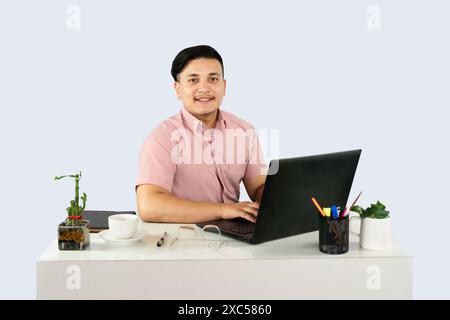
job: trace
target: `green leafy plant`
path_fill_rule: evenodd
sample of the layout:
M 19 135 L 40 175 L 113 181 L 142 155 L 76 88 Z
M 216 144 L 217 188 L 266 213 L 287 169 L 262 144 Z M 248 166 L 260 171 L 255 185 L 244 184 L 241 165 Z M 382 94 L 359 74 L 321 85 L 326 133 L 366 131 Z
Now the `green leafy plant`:
M 81 197 L 82 203 L 80 207 L 79 201 L 80 197 L 79 196 L 79 181 L 81 178 L 81 170 L 80 173 L 73 175 L 55 176 L 53 180 L 59 180 L 68 177 L 75 179 L 75 199 L 70 201 L 70 207 L 67 207 L 67 211 L 68 215 L 66 219 L 66 225 L 80 225 L 83 221 L 83 212 L 86 206 L 87 196 L 84 192 Z
M 378 200 L 375 204 L 371 204 L 371 206 L 365 209 L 359 206 L 355 206 L 351 207 L 351 211 L 355 211 L 359 214 L 361 218 L 367 218 L 384 219 L 389 217 L 389 211 L 385 210 L 386 206 Z

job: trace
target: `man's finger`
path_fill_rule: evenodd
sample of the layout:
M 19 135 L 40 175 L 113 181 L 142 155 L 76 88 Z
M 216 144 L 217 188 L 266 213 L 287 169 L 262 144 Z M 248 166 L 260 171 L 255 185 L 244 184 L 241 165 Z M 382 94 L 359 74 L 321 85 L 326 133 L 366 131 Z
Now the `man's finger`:
M 256 219 L 251 215 L 247 213 L 243 212 L 241 213 L 241 217 L 253 223 L 257 222 L 256 221 Z
M 243 210 L 246 212 L 251 214 L 255 216 L 258 214 L 258 210 L 254 208 L 249 206 L 245 206 L 244 208 L 243 206 Z
M 249 205 L 250 206 L 254 208 L 259 209 L 259 203 L 255 202 L 250 202 Z
M 245 201 L 247 202 L 241 202 L 240 204 L 252 207 L 258 209 L 259 209 L 259 203 L 255 202 L 251 202 Z

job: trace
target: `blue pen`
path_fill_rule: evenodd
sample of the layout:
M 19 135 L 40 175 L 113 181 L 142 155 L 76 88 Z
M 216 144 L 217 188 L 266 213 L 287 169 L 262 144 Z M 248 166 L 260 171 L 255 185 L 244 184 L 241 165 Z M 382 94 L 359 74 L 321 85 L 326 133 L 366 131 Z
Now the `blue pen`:
M 332 205 L 331 208 L 331 214 L 333 219 L 338 219 L 338 214 L 337 207 L 334 205 Z

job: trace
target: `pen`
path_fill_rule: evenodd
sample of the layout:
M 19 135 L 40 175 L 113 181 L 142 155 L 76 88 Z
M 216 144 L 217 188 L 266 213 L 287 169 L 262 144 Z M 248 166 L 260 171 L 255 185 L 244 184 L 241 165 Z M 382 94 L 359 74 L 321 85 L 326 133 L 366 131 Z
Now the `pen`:
M 325 217 L 325 215 L 322 209 L 315 198 L 313 196 L 312 201 L 322 216 Z
M 362 193 L 362 190 L 357 197 L 349 208 L 346 207 L 342 215 L 345 216 L 347 212 L 347 211 L 351 210 L 351 208 L 355 205 Z
M 168 235 L 167 231 L 166 233 L 165 231 L 164 233 L 160 239 L 158 240 L 157 245 L 158 247 L 162 246 L 165 240 L 165 239 Z

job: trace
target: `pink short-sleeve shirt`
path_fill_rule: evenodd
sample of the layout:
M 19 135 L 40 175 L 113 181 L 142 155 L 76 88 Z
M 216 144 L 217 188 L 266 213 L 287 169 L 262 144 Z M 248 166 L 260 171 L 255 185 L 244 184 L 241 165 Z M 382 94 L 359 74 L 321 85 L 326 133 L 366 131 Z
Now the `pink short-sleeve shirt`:
M 196 201 L 203 201 L 229 203 L 239 201 L 241 180 L 267 174 L 267 165 L 265 164 L 259 139 L 253 126 L 230 113 L 219 109 L 217 123 L 215 129 L 209 129 L 199 120 L 183 108 L 179 113 L 161 122 L 145 139 L 139 153 L 138 175 L 136 183 L 136 187 L 143 184 L 152 184 L 160 186 L 180 198 Z

